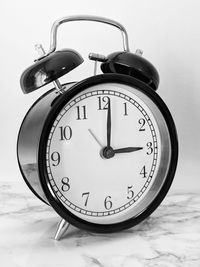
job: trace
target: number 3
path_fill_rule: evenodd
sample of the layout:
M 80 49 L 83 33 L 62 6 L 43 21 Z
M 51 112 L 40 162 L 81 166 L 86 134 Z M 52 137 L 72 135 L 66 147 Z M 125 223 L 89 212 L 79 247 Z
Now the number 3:
M 148 142 L 147 144 L 148 152 L 147 150 L 147 155 L 151 155 L 153 151 L 153 147 L 151 146 L 153 146 L 152 142 Z

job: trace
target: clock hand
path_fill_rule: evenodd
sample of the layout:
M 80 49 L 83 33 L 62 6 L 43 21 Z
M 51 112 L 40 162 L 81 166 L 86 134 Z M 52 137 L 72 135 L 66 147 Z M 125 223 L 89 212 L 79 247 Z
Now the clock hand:
M 111 110 L 110 99 L 109 97 L 108 105 L 107 120 L 107 146 L 108 148 L 112 146 L 110 144 L 111 142 Z
M 143 149 L 143 147 L 124 147 L 126 148 L 114 149 L 113 148 L 113 152 L 116 153 L 128 153 L 137 151 Z
M 101 143 L 92 131 L 91 129 L 88 129 L 89 132 L 95 140 L 99 145 L 102 149 L 103 147 L 103 145 Z
M 102 151 L 102 156 L 107 159 L 109 159 L 115 156 L 116 153 L 128 153 L 137 151 L 143 149 L 143 147 L 127 147 L 118 149 L 114 149 L 111 147 L 105 147 Z

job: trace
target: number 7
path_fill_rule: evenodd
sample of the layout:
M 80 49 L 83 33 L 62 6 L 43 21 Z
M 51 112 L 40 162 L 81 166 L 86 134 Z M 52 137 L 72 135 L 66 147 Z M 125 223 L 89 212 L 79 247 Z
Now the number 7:
M 85 202 L 84 206 L 87 206 L 89 196 L 90 192 L 84 192 L 86 193 L 82 193 L 82 197 L 85 196 L 86 196 Z

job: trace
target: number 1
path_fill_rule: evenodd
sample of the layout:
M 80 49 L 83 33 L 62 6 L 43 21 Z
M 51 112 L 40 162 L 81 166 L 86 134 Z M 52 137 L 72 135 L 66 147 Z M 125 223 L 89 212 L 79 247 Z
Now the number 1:
M 124 116 L 127 116 L 128 115 L 127 110 L 127 103 L 125 101 L 124 106 Z

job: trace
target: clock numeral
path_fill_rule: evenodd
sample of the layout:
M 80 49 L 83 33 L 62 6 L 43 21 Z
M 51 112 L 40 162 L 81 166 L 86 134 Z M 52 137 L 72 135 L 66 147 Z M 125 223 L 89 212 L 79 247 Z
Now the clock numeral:
M 107 210 L 110 210 L 112 207 L 111 196 L 107 196 L 104 201 L 104 205 Z
M 87 119 L 86 112 L 86 106 L 84 105 L 85 106 L 80 106 L 82 107 L 78 106 L 76 107 L 77 111 L 77 120 Z
M 145 127 L 143 126 L 145 126 L 145 122 L 146 122 L 144 118 L 140 118 L 138 121 L 138 122 L 141 126 L 139 130 L 140 131 L 145 131 Z
M 146 154 L 149 155 L 151 155 L 153 151 L 153 147 L 151 146 L 153 146 L 152 142 L 148 142 L 147 145 L 148 150 Z
M 82 197 L 85 197 L 85 201 L 84 206 L 87 206 L 89 196 L 90 192 L 84 192 L 86 193 L 82 193 Z
M 127 188 L 127 192 L 128 194 L 127 199 L 132 199 L 134 196 L 134 191 L 132 190 L 133 186 L 128 186 Z
M 51 160 L 53 161 L 52 165 L 54 166 L 58 166 L 60 162 L 60 154 L 57 152 L 53 152 L 51 155 Z
M 60 139 L 61 141 L 66 140 L 70 140 L 72 136 L 72 130 L 70 126 L 64 126 L 66 127 L 61 126 L 59 127 L 60 131 Z
M 127 110 L 127 102 L 125 102 L 124 105 L 124 116 L 127 116 L 128 115 Z
M 61 181 L 62 183 L 62 187 L 61 188 L 63 192 L 67 192 L 70 188 L 69 179 L 68 177 L 64 177 L 64 179 L 63 177 Z
M 99 96 L 98 98 L 98 102 L 99 106 L 98 110 L 107 110 L 108 108 L 108 106 L 110 99 L 108 96 L 104 96 L 104 97 Z
M 146 178 L 147 177 L 146 166 L 144 165 L 140 173 L 142 176 L 142 178 Z

